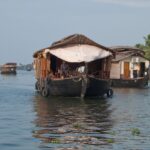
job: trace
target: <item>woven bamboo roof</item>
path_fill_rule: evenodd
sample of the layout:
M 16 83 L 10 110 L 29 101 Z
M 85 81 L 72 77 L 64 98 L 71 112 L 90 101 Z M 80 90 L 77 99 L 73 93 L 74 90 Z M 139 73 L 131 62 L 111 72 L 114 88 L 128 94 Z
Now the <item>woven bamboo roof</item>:
M 78 34 L 74 34 L 69 36 L 68 36 L 60 40 L 53 43 L 52 44 L 51 46 L 40 50 L 35 52 L 33 55 L 33 57 L 37 57 L 37 56 L 40 52 L 41 54 L 43 50 L 47 49 L 51 49 L 53 50 L 57 48 L 61 48 L 71 46 L 80 44 L 85 45 L 83 44 L 95 46 L 105 50 L 108 51 L 109 51 L 114 54 L 114 51 L 113 50 L 109 48 L 99 44 L 85 36 L 86 35 Z
M 138 56 L 142 57 L 146 59 L 144 56 L 145 52 L 142 50 L 138 48 L 129 46 L 114 46 L 109 48 L 112 49 L 115 53 L 116 54 L 115 58 L 111 61 L 116 62 L 117 62 L 132 56 Z
M 10 62 L 5 64 L 3 65 L 17 65 L 17 63 Z
M 8 68 L 16 68 L 17 67 L 17 63 L 13 63 L 9 62 L 10 63 L 7 63 L 1 66 L 1 67 Z

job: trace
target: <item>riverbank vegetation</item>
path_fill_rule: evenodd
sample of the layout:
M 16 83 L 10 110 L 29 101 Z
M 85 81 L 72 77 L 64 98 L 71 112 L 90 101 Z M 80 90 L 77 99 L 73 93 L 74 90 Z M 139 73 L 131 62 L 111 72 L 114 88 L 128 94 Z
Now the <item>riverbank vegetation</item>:
M 135 45 L 136 47 L 141 49 L 145 51 L 145 57 L 149 59 L 150 59 L 150 34 L 149 34 L 145 37 L 144 38 L 144 44 L 141 44 L 139 43 Z

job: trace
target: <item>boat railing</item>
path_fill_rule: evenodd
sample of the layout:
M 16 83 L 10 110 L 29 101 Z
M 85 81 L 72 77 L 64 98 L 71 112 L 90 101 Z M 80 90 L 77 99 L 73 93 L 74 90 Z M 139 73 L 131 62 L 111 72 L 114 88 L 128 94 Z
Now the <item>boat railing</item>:
M 54 79 L 58 80 L 56 79 L 61 79 L 74 77 L 78 77 L 83 75 L 85 73 L 80 73 L 76 71 L 69 71 L 65 74 L 63 74 L 59 72 L 51 73 L 48 75 L 48 78 Z
M 103 79 L 109 79 L 110 73 L 110 71 L 97 71 L 90 74 L 91 75 L 98 78 Z
M 76 71 L 69 71 L 65 74 L 61 74 L 60 72 L 51 73 L 47 75 L 49 76 L 46 77 L 53 79 L 62 79 L 66 78 L 77 77 L 85 75 L 85 73 L 82 73 L 75 70 Z M 89 74 L 89 75 L 97 78 L 104 79 L 109 79 L 110 73 L 110 71 L 98 71 L 90 73 Z

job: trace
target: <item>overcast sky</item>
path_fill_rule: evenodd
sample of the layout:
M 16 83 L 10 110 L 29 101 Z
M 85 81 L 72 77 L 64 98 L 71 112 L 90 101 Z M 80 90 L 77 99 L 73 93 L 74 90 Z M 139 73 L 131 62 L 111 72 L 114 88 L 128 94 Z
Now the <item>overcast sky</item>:
M 129 45 L 133 46 L 137 43 L 143 43 L 143 37 L 150 33 L 150 0 L 0 0 L 0 64 L 8 62 L 27 63 L 31 63 L 33 60 L 32 56 L 35 51 L 48 46 L 53 42 L 71 34 L 78 33 L 84 34 L 90 38 L 101 44 L 105 46 L 124 45 Z

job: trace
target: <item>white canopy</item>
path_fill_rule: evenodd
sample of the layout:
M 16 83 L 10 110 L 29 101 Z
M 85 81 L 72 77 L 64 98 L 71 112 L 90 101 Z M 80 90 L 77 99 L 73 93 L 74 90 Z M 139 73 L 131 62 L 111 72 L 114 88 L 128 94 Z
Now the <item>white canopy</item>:
M 88 62 L 94 61 L 95 60 L 104 58 L 109 56 L 113 54 L 112 53 L 101 48 L 95 47 L 97 46 L 87 45 L 76 45 L 74 46 L 62 48 L 58 48 L 53 50 L 49 49 L 47 49 L 46 48 L 45 53 L 49 53 L 48 52 L 57 57 L 65 61 L 73 63 Z

